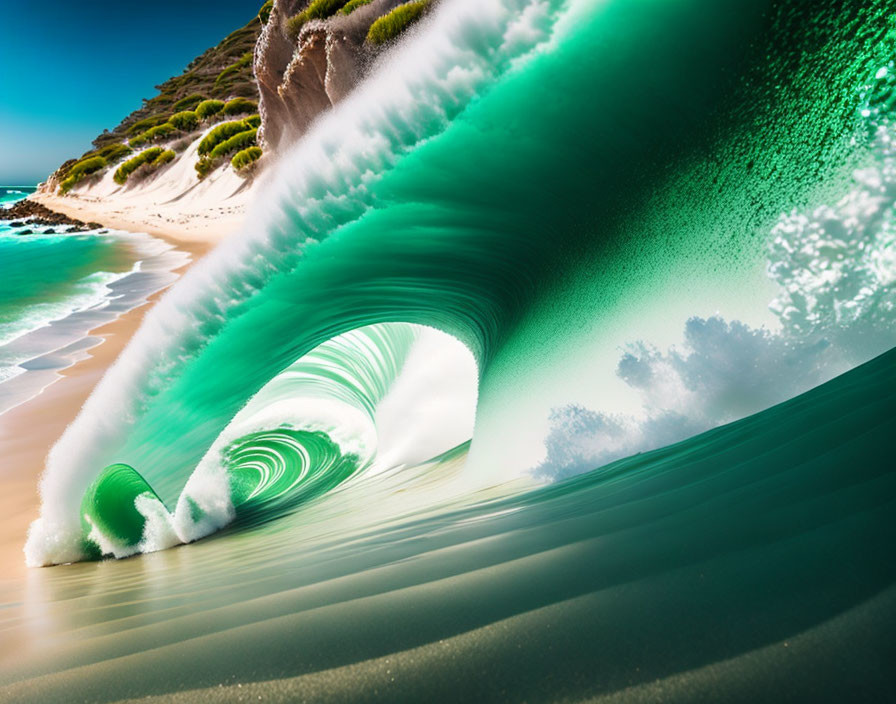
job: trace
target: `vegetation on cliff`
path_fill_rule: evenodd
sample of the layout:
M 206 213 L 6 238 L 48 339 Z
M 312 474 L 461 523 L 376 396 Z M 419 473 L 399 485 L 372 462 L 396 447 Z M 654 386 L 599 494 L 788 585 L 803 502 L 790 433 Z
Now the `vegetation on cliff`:
M 406 3 L 397 7 L 389 13 L 379 18 L 370 26 L 367 36 L 367 41 L 374 45 L 384 44 L 394 39 L 420 18 L 430 5 L 430 0 L 418 0 Z
M 207 99 L 199 103 L 196 108 L 195 111 L 200 120 L 205 120 L 223 110 L 225 104 L 223 100 Z
M 151 168 L 162 164 L 155 164 L 156 160 L 166 151 L 160 147 L 151 147 L 140 152 L 135 156 L 121 164 L 113 176 L 115 182 L 122 186 L 137 169 L 145 165 Z M 167 163 L 165 160 L 160 163 Z
M 234 116 L 244 114 L 256 113 L 258 109 L 258 105 L 257 101 L 238 97 L 229 101 L 223 106 L 222 113 L 228 116 Z
M 235 121 L 225 122 L 218 125 L 208 132 L 198 145 L 198 153 L 201 155 L 209 155 L 215 147 L 241 132 L 252 130 L 254 126 L 246 120 L 237 120 Z
M 196 106 L 205 99 L 203 95 L 197 93 L 188 96 L 179 100 L 172 106 L 174 110 L 179 111 L 195 110 Z
M 252 54 L 263 24 L 257 15 L 248 24 L 232 33 L 192 61 L 181 75 L 172 78 L 157 86 L 158 93 L 155 97 L 145 100 L 142 107 L 129 115 L 114 129 L 99 136 L 94 142 L 99 146 L 107 141 L 119 141 L 128 134 L 135 135 L 151 127 L 167 122 L 172 114 L 187 110 L 195 110 L 204 101 L 212 99 L 224 102 L 237 97 L 257 99 L 258 93 L 252 67 Z M 147 120 L 153 123 L 142 125 L 139 129 L 131 131 L 134 126 Z
M 119 161 L 123 158 L 133 153 L 133 149 L 129 145 L 121 143 L 112 143 L 96 151 L 95 154 L 104 158 L 109 165 L 110 165 Z
M 344 15 L 348 15 L 356 9 L 364 5 L 370 4 L 374 0 L 350 0 L 341 8 L 340 13 Z
M 262 148 L 255 146 L 251 146 L 236 153 L 231 160 L 231 165 L 234 170 L 239 173 L 246 173 L 251 169 L 262 155 Z
M 220 143 L 210 152 L 209 156 L 214 159 L 229 155 L 237 151 L 256 145 L 257 132 L 257 128 L 251 128 L 239 133 Z
M 64 193 L 68 192 L 69 190 L 86 176 L 98 171 L 106 166 L 106 159 L 98 155 L 82 159 L 71 166 L 65 179 L 60 183 L 60 191 Z
M 346 0 L 312 0 L 306 8 L 289 19 L 286 24 L 286 28 L 288 35 L 294 38 L 297 37 L 302 27 L 309 21 L 315 19 L 325 19 L 333 15 L 345 5 Z
M 199 127 L 200 119 L 196 112 L 192 110 L 184 110 L 171 116 L 168 122 L 178 130 L 186 132 L 194 130 Z
M 157 168 L 170 162 L 176 158 L 175 150 L 167 149 L 162 152 L 154 159 L 150 163 L 153 168 Z
M 253 57 L 253 51 L 247 51 L 239 59 L 222 70 L 215 79 L 215 89 L 220 90 L 230 87 L 232 83 L 238 80 L 240 75 L 247 68 L 251 68 Z
M 161 114 L 157 115 L 153 115 L 138 121 L 133 124 L 127 129 L 126 136 L 132 137 L 140 134 L 151 128 L 167 122 L 169 117 L 168 114 Z
M 129 140 L 129 144 L 133 147 L 139 147 L 148 143 L 161 141 L 175 134 L 179 130 L 169 121 L 151 128 Z
M 59 183 L 59 189 L 62 194 L 66 193 L 83 180 L 85 176 L 95 174 L 107 166 L 115 164 L 133 151 L 128 145 L 121 143 L 113 143 L 105 147 L 88 152 L 78 160 L 70 160 L 63 164 L 57 172 Z
M 264 23 L 270 16 L 273 3 L 265 3 L 256 17 L 193 60 L 182 73 L 157 86 L 158 95 L 143 101 L 143 105 L 125 118 L 114 129 L 105 131 L 94 140 L 95 149 L 88 151 L 79 159 L 68 161 L 53 174 L 51 182 L 57 184 L 62 192 L 67 192 L 89 174 L 98 173 L 132 153 L 134 147 L 142 147 L 156 143 L 165 143 L 200 128 L 203 121 L 210 121 L 216 113 L 229 117 L 257 112 L 258 92 L 252 66 L 253 51 Z M 123 183 L 130 171 L 116 171 L 116 181 Z M 175 156 L 165 157 L 169 161 L 177 156 L 175 151 L 163 149 L 158 153 L 169 152 Z M 102 156 L 106 164 L 90 160 Z M 86 161 L 89 166 L 74 168 Z M 107 149 L 112 149 L 109 155 L 102 153 Z

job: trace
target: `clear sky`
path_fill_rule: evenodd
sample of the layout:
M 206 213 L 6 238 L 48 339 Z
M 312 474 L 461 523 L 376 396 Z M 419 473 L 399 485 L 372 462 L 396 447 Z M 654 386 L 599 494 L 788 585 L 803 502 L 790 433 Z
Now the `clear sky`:
M 181 72 L 190 60 L 256 15 L 264 0 L 154 0 L 150 2 L 132 2 L 128 0 L 42 0 L 35 2 L 27 0 L 3 3 L 0 45 L 0 185 L 30 185 L 42 180 L 67 158 L 80 155 L 89 148 L 91 140 L 105 128 L 111 128 L 141 104 L 141 100 L 156 95 L 154 86 Z

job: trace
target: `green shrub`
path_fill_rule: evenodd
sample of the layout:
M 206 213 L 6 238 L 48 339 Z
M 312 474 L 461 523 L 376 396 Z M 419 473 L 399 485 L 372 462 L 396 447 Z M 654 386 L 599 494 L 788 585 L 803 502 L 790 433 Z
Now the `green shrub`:
M 262 149 L 256 146 L 252 146 L 238 152 L 231 160 L 231 165 L 236 172 L 244 172 L 256 162 L 262 156 Z
M 172 108 L 176 111 L 183 111 L 194 110 L 198 104 L 202 102 L 205 98 L 200 94 L 192 94 L 175 102 Z
M 160 147 L 151 147 L 139 153 L 119 166 L 113 177 L 116 183 L 120 185 L 124 184 L 132 173 L 141 166 L 154 161 L 165 151 Z
M 118 161 L 124 157 L 129 155 L 133 152 L 132 148 L 125 144 L 121 143 L 113 143 L 99 150 L 96 154 L 102 157 L 106 160 L 107 164 L 111 164 Z
M 259 20 L 262 24 L 266 24 L 268 21 L 273 8 L 273 0 L 267 0 L 262 6 L 259 11 L 258 16 Z
M 199 125 L 199 119 L 195 111 L 190 110 L 186 110 L 173 114 L 168 122 L 180 131 L 191 131 L 197 129 Z
M 232 116 L 244 114 L 248 114 L 256 112 L 258 108 L 257 102 L 246 98 L 238 97 L 226 102 L 222 111 L 224 115 Z
M 261 123 L 260 115 L 254 114 L 247 117 L 243 120 L 248 126 L 253 127 L 260 127 Z
M 130 136 L 138 135 L 150 128 L 168 121 L 170 115 L 164 114 L 158 114 L 143 119 L 135 123 L 128 128 L 127 133 Z
M 308 21 L 314 19 L 325 19 L 333 15 L 345 4 L 345 0 L 312 0 L 308 6 L 302 11 L 287 20 L 286 27 L 287 33 L 293 40 L 297 37 L 302 27 Z
M 236 134 L 215 146 L 209 154 L 210 158 L 217 159 L 232 153 L 256 145 L 256 140 L 257 128 L 252 128 Z
M 177 129 L 174 125 L 169 122 L 166 122 L 149 129 L 144 134 L 149 141 L 155 141 L 163 139 L 175 133 Z
M 206 156 L 204 156 L 199 159 L 194 167 L 200 180 L 207 176 L 213 169 L 215 165 L 212 159 Z
M 430 4 L 430 0 L 417 0 L 406 3 L 397 7 L 389 13 L 377 19 L 370 27 L 367 36 L 367 41 L 377 46 L 392 40 L 404 31 L 424 13 Z
M 253 52 L 250 51 L 243 54 L 237 61 L 223 69 L 214 82 L 216 87 L 221 85 L 230 77 L 238 73 L 245 68 L 251 66 L 253 58 Z
M 67 177 L 60 184 L 59 191 L 64 194 L 66 193 L 87 175 L 94 173 L 105 167 L 107 164 L 106 160 L 100 156 L 92 156 L 78 161 L 69 168 Z
M 106 160 L 101 156 L 93 156 L 76 162 L 69 170 L 69 176 L 84 176 L 98 171 L 106 166 Z
M 157 168 L 170 162 L 175 159 L 176 155 L 173 149 L 167 149 L 160 153 L 150 164 L 153 169 Z
M 76 178 L 72 176 L 69 176 L 61 181 L 59 187 L 59 193 L 63 195 L 67 193 L 77 184 L 80 179 Z
M 199 155 L 207 155 L 219 144 L 239 133 L 251 129 L 252 125 L 245 120 L 235 120 L 237 121 L 224 122 L 216 126 L 207 133 L 200 142 L 198 148 Z
M 324 19 L 333 15 L 345 4 L 345 0 L 312 0 L 304 11 L 309 19 Z
M 285 26 L 287 35 L 291 40 L 295 41 L 299 34 L 302 27 L 307 21 L 307 19 L 304 12 L 300 12 L 287 20 Z
M 145 145 L 145 144 L 162 140 L 177 132 L 177 128 L 169 122 L 153 127 L 130 140 L 131 147 L 137 147 Z
M 224 108 L 225 103 L 220 100 L 212 100 L 204 100 L 196 106 L 195 111 L 200 120 L 204 120 L 211 116 L 216 114 Z
M 339 12 L 344 15 L 348 15 L 357 8 L 371 3 L 374 0 L 350 0 Z

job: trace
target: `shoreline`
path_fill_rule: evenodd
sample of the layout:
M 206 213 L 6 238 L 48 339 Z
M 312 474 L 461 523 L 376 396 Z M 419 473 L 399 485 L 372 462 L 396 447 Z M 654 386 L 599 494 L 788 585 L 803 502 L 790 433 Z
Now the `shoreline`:
M 0 584 L 22 577 L 27 569 L 22 552 L 30 523 L 37 518 L 40 504 L 39 484 L 48 452 L 75 417 L 92 391 L 138 329 L 146 315 L 170 285 L 151 293 L 145 302 L 87 333 L 99 341 L 85 352 L 85 358 L 58 373 L 60 377 L 37 395 L 0 416 L 0 442 L 4 459 L 0 472 L 6 490 L 0 496 L 0 515 L 3 523 L 0 535 Z M 198 216 L 189 222 L 167 222 L 164 218 L 146 213 L 146 222 L 140 222 L 140 212 L 135 208 L 129 213 L 115 213 L 111 204 L 91 203 L 79 199 L 75 203 L 70 196 L 64 198 L 35 193 L 28 198 L 66 216 L 88 222 L 97 222 L 110 229 L 147 233 L 190 255 L 189 263 L 172 270 L 178 281 L 184 273 L 238 226 L 242 217 Z

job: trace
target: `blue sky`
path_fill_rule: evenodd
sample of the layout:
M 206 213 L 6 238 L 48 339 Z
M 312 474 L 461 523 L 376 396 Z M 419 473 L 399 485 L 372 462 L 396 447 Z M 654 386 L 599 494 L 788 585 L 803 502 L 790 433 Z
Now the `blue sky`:
M 2 39 L 0 43 L 0 185 L 29 185 L 42 180 L 62 162 L 89 149 L 91 140 L 105 128 L 113 128 L 122 118 L 141 105 L 141 99 L 156 95 L 154 87 L 173 75 L 180 74 L 190 60 L 253 17 L 264 0 L 156 0 L 152 2 L 44 0 L 5 3 L 2 12 Z

